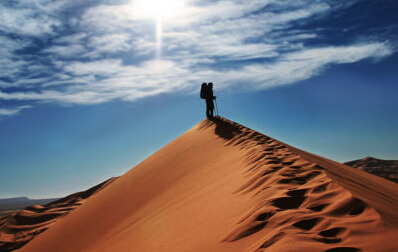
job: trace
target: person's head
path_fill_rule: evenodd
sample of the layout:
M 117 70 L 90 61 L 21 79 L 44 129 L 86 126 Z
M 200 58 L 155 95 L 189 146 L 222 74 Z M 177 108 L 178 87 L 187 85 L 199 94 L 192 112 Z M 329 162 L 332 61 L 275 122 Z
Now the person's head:
M 207 83 L 202 83 L 202 85 L 207 85 Z
M 208 85 L 210 88 L 213 88 L 213 83 L 211 82 L 209 82 Z

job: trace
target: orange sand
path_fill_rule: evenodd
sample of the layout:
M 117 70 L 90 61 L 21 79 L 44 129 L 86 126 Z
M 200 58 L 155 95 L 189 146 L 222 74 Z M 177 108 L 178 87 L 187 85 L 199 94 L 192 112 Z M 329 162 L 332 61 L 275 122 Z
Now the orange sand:
M 33 239 L 46 230 L 57 221 L 84 203 L 88 197 L 90 197 L 98 192 L 114 181 L 117 178 L 112 178 L 104 182 L 85 191 L 72 194 L 66 197 L 50 203 L 44 206 L 38 205 L 34 205 L 27 208 L 14 214 L 9 215 L 0 219 L 0 252 L 7 252 L 15 250 L 21 247 Z
M 376 252 L 397 251 L 398 227 L 398 184 L 383 179 L 315 155 L 297 149 L 225 119 L 220 118 L 214 122 L 205 120 L 160 150 L 92 197 L 85 203 L 22 248 L 20 252 L 69 252 L 194 251 L 274 251 L 345 252 L 368 251 Z

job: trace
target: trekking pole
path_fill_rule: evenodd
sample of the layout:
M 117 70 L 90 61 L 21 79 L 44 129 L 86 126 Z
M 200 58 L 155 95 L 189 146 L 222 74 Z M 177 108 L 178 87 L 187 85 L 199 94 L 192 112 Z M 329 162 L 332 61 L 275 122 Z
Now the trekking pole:
M 215 100 L 216 108 L 217 115 L 219 116 L 218 108 L 217 101 L 218 100 Z

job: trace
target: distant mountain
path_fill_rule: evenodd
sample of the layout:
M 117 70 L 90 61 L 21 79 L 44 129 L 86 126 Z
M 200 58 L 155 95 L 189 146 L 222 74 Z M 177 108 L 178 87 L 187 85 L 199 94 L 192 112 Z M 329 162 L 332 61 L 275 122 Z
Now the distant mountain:
M 371 157 L 365 157 L 365 158 L 357 160 L 346 162 L 344 164 L 367 172 L 384 178 L 394 182 L 398 183 L 398 160 L 386 160 L 378 159 Z
M 32 205 L 44 205 L 56 200 L 60 199 L 58 198 L 44 199 L 30 199 L 26 197 L 18 197 L 14 198 L 10 198 L 0 199 L 0 211 L 5 210 L 20 210 Z
M 23 203 L 30 200 L 29 198 L 25 197 L 17 197 L 13 198 L 8 198 L 0 199 L 0 206 L 4 205 L 11 204 Z

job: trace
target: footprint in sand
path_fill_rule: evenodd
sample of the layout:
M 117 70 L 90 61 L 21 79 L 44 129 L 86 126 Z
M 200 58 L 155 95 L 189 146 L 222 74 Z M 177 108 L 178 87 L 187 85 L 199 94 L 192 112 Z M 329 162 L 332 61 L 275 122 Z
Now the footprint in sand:
M 324 183 L 320 185 L 319 185 L 313 189 L 313 193 L 318 193 L 326 191 L 328 186 L 329 186 L 330 182 L 325 182 L 327 183 Z
M 257 216 L 256 220 L 259 221 L 265 221 L 272 217 L 275 214 L 272 212 L 264 212 L 266 213 L 262 213 Z
M 317 204 L 315 205 L 309 206 L 308 209 L 309 209 L 316 212 L 320 212 L 325 208 L 331 204 Z
M 272 201 L 272 205 L 280 209 L 285 210 L 292 209 L 296 209 L 300 207 L 303 202 L 306 198 L 307 197 L 301 196 L 296 196 L 292 197 L 283 197 L 275 199 Z
M 328 244 L 338 243 L 342 241 L 342 238 L 336 237 L 338 236 L 342 233 L 347 230 L 346 228 L 338 227 L 337 228 L 333 228 L 322 231 L 317 234 L 323 237 L 319 238 L 315 238 L 315 240 Z
M 336 248 L 332 248 L 324 251 L 325 252 L 360 252 L 361 250 L 361 249 L 353 247 L 334 247 Z
M 287 195 L 293 197 L 295 197 L 304 196 L 308 190 L 309 189 L 294 189 L 296 190 L 291 190 L 287 192 Z
M 301 229 L 309 231 L 310 230 L 318 223 L 324 218 L 312 218 L 310 219 L 302 220 L 295 223 L 292 225 L 294 226 Z
M 354 216 L 354 215 L 358 215 L 362 213 L 363 213 L 366 208 L 366 204 L 363 202 L 359 200 L 355 201 L 357 202 L 355 207 L 349 212 L 349 215 Z
M 282 184 L 295 184 L 302 185 L 306 184 L 309 180 L 321 174 L 322 173 L 318 171 L 314 171 L 302 176 L 295 177 L 293 178 L 288 178 L 282 179 L 277 183 Z
M 281 239 L 281 238 L 286 234 L 282 232 L 280 233 L 279 233 L 275 235 L 269 239 L 261 245 L 260 249 L 267 248 L 269 247 Z

